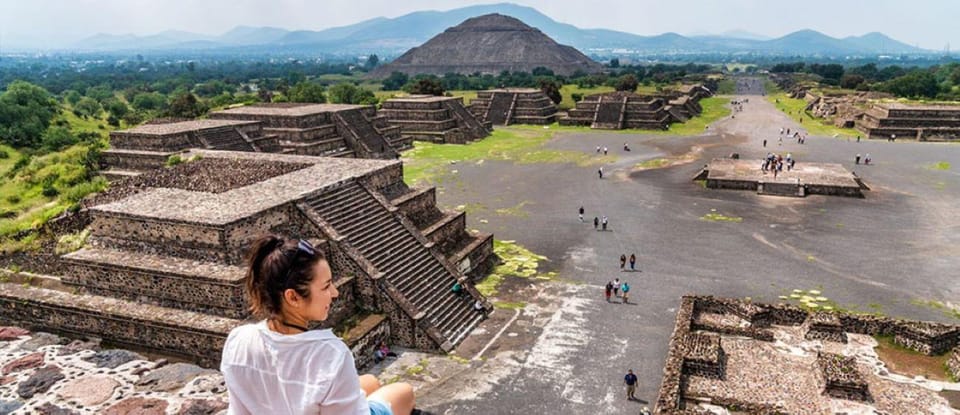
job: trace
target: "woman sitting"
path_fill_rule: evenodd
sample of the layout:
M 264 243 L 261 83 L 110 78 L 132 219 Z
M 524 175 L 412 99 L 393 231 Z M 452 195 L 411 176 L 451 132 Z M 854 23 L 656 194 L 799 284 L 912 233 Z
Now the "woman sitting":
M 271 235 L 256 240 L 248 253 L 249 266 L 245 279 L 245 288 L 252 313 L 263 321 L 238 327 L 231 332 L 224 347 L 221 368 L 229 393 L 229 414 L 295 414 L 406 415 L 412 412 L 414 405 L 413 388 L 407 383 L 396 383 L 381 387 L 376 378 L 370 375 L 358 376 L 350 349 L 328 329 L 308 330 L 309 321 L 324 321 L 338 292 L 334 284 L 330 267 L 322 252 L 316 251 L 308 241 L 290 240 Z

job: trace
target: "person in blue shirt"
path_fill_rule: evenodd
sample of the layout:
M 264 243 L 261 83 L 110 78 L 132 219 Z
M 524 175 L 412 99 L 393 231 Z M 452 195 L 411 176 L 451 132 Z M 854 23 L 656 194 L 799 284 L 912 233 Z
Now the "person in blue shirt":
M 635 393 L 638 380 L 637 376 L 633 372 L 630 368 L 624 378 L 624 382 L 627 386 L 627 400 L 636 400 Z

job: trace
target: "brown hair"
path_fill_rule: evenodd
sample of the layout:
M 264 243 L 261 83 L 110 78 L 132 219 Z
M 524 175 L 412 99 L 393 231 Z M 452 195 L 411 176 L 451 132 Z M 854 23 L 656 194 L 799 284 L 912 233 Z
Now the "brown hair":
M 275 235 L 265 235 L 253 242 L 247 254 L 248 269 L 245 278 L 246 293 L 251 313 L 258 318 L 269 318 L 281 314 L 283 294 L 287 289 L 294 289 L 301 297 L 309 298 L 309 286 L 314 276 L 311 271 L 316 263 L 326 259 L 322 251 L 316 250 L 312 255 L 299 247 L 299 240 L 288 239 Z

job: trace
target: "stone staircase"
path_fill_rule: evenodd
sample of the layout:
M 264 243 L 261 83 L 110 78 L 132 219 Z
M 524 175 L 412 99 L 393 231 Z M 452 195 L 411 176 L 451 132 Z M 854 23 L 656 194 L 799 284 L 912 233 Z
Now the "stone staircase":
M 424 314 L 424 320 L 440 332 L 445 342 L 452 346 L 461 342 L 485 315 L 473 310 L 473 303 L 482 297 L 471 289 L 458 296 L 451 292 L 451 287 L 463 277 L 438 254 L 431 250 L 433 244 L 426 241 L 411 224 L 407 223 L 381 200 L 376 197 L 356 181 L 351 181 L 340 187 L 306 198 L 305 205 L 335 229 L 345 242 L 357 249 L 414 308 Z
M 197 132 L 198 138 L 210 149 L 236 151 L 255 151 L 250 144 L 246 142 L 236 128 L 230 126 L 221 128 L 201 130 Z
M 458 102 L 445 102 L 444 107 L 448 109 L 452 117 L 458 121 L 460 128 L 471 132 L 471 134 L 482 138 L 488 134 L 489 130 L 486 126 L 475 117 L 462 105 Z
M 624 110 L 625 101 L 611 99 L 606 101 L 605 102 L 602 97 L 599 103 L 595 120 L 591 128 L 598 129 L 620 129 L 621 127 L 622 114 Z
M 333 117 L 337 122 L 338 130 L 341 136 L 352 135 L 355 141 L 363 148 L 359 153 L 355 147 L 354 151 L 355 155 L 364 152 L 370 154 L 364 158 L 386 158 L 379 155 L 396 155 L 396 151 L 394 151 L 390 144 L 359 110 L 345 110 L 334 113 Z
M 494 125 L 507 125 L 511 117 L 509 113 L 517 94 L 499 93 L 494 93 L 484 119 L 489 121 Z

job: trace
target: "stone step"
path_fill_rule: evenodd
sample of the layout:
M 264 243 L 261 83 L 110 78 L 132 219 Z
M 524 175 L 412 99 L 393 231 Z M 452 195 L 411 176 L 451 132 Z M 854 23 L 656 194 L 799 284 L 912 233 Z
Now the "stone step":
M 386 229 L 374 229 L 369 231 L 364 235 L 352 240 L 352 243 L 358 248 L 372 253 L 376 251 L 378 246 L 385 247 L 389 247 L 400 239 L 404 239 L 407 233 L 406 229 L 401 226 L 397 226 Z
M 247 317 L 243 288 L 244 268 L 220 263 L 186 259 L 171 256 L 157 255 L 142 252 L 88 247 L 62 256 L 62 260 L 68 265 L 62 281 L 66 284 L 81 287 L 91 293 L 148 302 L 156 305 L 179 308 L 234 318 Z
M 457 298 L 455 302 L 451 304 L 447 304 L 447 307 L 437 312 L 439 318 L 435 323 L 447 339 L 453 337 L 457 330 L 471 313 L 477 313 L 472 307 L 474 302 L 472 298 Z
M 162 307 L 109 297 L 87 294 L 79 294 L 9 283 L 0 283 L 0 319 L 6 323 L 39 331 L 46 331 L 81 338 L 98 337 L 117 346 L 149 350 L 169 355 L 181 357 L 207 367 L 217 367 L 225 340 L 230 331 L 245 321 L 172 308 Z
M 143 173 L 139 171 L 117 169 L 115 168 L 110 168 L 110 169 L 101 171 L 100 174 L 110 182 L 116 182 L 125 179 L 139 176 Z
M 396 265 L 401 260 L 400 255 L 410 250 L 415 250 L 422 249 L 419 242 L 414 238 L 403 236 L 394 239 L 387 245 L 370 249 L 369 253 L 369 257 L 373 263 L 385 270 Z
M 360 198 L 346 202 L 324 217 L 329 222 L 350 231 L 356 231 L 358 226 L 365 226 L 364 222 L 375 218 L 382 217 L 392 218 L 392 215 L 380 204 L 368 196 L 368 199 Z
M 403 284 L 410 278 L 415 278 L 415 275 L 410 275 L 408 272 L 422 267 L 429 264 L 431 260 L 429 256 L 423 251 L 415 251 L 406 255 L 399 254 L 392 257 L 382 265 L 377 267 L 382 271 L 392 276 L 392 280 L 397 285 Z
M 467 321 L 460 324 L 455 331 L 451 331 L 451 334 L 446 338 L 453 344 L 459 344 L 468 335 L 469 335 L 484 318 L 484 314 L 474 311 L 474 316 L 468 319 Z

